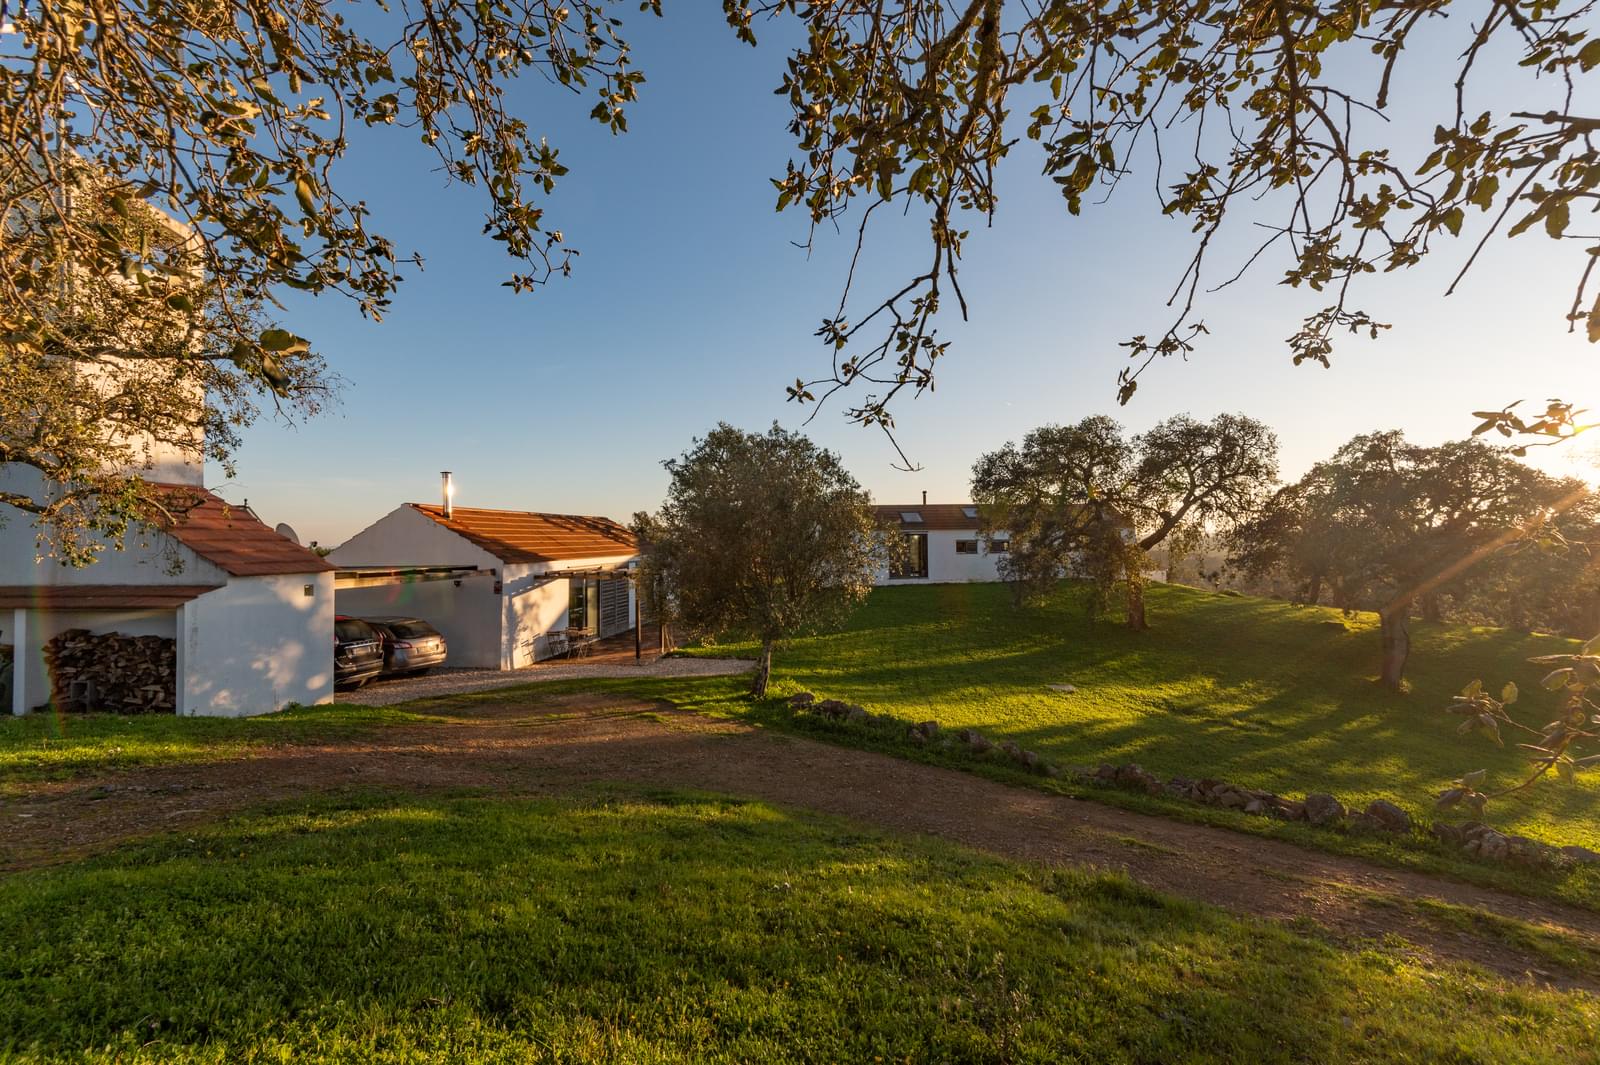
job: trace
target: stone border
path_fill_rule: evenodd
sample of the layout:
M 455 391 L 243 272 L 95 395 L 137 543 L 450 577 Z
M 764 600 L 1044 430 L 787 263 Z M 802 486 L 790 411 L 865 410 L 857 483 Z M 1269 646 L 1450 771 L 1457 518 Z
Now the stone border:
M 946 730 L 934 719 L 911 725 L 891 713 L 876 714 L 859 705 L 817 697 L 807 690 L 788 698 L 787 707 L 796 714 L 806 713 L 834 723 L 871 727 L 893 738 L 920 747 L 934 746 L 951 753 L 963 752 L 972 757 L 1052 778 L 1069 776 L 1083 783 L 1135 791 L 1333 830 L 1408 835 L 1421 828 L 1403 808 L 1385 799 L 1372 800 L 1362 811 L 1349 810 L 1331 793 L 1309 793 L 1300 801 L 1210 778 L 1194 779 L 1177 776 L 1164 780 L 1134 763 L 1087 768 L 1058 766 L 1010 741 L 996 742 L 972 729 Z M 1425 827 L 1426 834 L 1466 856 L 1490 863 L 1542 868 L 1600 864 L 1600 852 L 1574 845 L 1557 847 L 1524 837 L 1501 833 L 1477 821 L 1459 823 L 1435 822 Z

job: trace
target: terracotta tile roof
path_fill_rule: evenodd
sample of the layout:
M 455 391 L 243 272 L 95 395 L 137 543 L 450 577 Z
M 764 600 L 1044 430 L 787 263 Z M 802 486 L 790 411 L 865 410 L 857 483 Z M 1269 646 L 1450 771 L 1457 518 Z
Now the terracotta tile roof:
M 204 585 L 46 585 L 42 586 L 0 586 L 0 609 L 34 609 L 59 610 L 174 608 L 220 586 Z
M 181 511 L 175 518 L 158 520 L 157 526 L 199 555 L 233 576 L 279 575 L 333 571 L 335 567 L 322 558 L 267 527 L 246 508 L 233 506 L 206 490 L 184 485 L 156 484 L 157 488 L 174 511 Z
M 946 531 L 977 530 L 981 524 L 979 518 L 967 516 L 966 511 L 975 505 L 969 503 L 959 504 L 926 504 L 882 505 L 874 508 L 880 520 L 898 524 L 908 530 L 935 530 Z M 909 521 L 906 516 L 913 515 L 920 516 L 921 521 Z
M 506 563 L 532 563 L 634 554 L 638 551 L 637 541 L 628 529 L 607 518 L 601 517 L 454 507 L 450 518 L 445 518 L 441 505 L 407 504 Z

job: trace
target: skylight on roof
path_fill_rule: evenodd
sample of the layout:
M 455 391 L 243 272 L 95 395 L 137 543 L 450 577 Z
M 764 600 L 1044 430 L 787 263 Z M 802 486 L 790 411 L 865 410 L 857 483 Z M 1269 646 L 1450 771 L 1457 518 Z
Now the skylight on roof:
M 966 518 L 971 519 L 976 519 L 978 516 L 977 508 L 973 506 L 963 507 L 963 513 Z
M 921 523 L 923 519 L 919 511 L 902 511 L 900 515 L 902 522 L 909 523 Z

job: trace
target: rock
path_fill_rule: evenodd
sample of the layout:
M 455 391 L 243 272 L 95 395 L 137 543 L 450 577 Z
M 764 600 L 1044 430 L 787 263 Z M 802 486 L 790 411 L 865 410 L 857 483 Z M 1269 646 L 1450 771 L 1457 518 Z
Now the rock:
M 914 727 L 927 738 L 932 739 L 939 733 L 940 727 L 937 721 L 933 720 L 929 720 L 920 723 Z
M 1036 769 L 1043 762 L 1036 753 L 1030 750 L 1023 750 L 1017 757 L 1018 762 L 1030 769 Z
M 906 738 L 915 745 L 922 746 L 927 744 L 927 738 L 914 728 L 907 730 Z
M 842 717 L 849 709 L 848 704 L 836 699 L 826 699 L 815 703 L 812 708 L 819 713 L 834 718 Z
M 1600 864 L 1600 853 L 1589 848 L 1577 845 L 1561 846 L 1558 852 L 1563 858 L 1579 864 Z
M 1380 799 L 1369 803 L 1364 812 L 1365 816 L 1374 822 L 1376 827 L 1384 831 L 1395 833 L 1409 832 L 1412 825 L 1411 816 L 1403 809 L 1389 801 Z
M 1334 796 L 1324 793 L 1311 793 L 1304 800 L 1305 819 L 1314 825 L 1323 827 L 1336 824 L 1344 819 L 1346 811 L 1343 805 Z
M 1281 807 L 1282 815 L 1286 820 L 1295 821 L 1302 821 L 1307 819 L 1306 806 L 1304 802 L 1296 800 L 1285 800 Z
M 863 708 L 858 706 L 851 706 L 846 712 L 844 720 L 848 722 L 857 723 L 871 719 L 872 715 Z
M 792 708 L 798 710 L 806 709 L 816 702 L 816 696 L 812 693 L 808 691 L 802 691 L 790 697 L 787 704 Z
M 1046 764 L 1043 770 L 1045 776 L 1052 778 L 1058 778 L 1062 775 L 1062 771 L 1054 765 Z M 1600 858 L 1599 854 L 1596 858 Z
M 1510 841 L 1506 836 L 1494 830 L 1485 828 L 1482 832 L 1476 834 L 1467 839 L 1463 849 L 1466 853 L 1486 860 L 1498 862 L 1506 860 L 1510 854 Z
M 1066 683 L 1060 684 L 1051 684 L 1046 686 L 1051 690 L 1068 694 L 1075 693 L 1077 690 L 1074 685 Z
M 1239 792 L 1231 790 L 1221 794 L 1218 798 L 1218 804 L 1226 808 L 1237 809 L 1245 807 L 1250 801 L 1247 797 Z
M 1101 764 L 1094 772 L 1094 778 L 1102 782 L 1109 783 L 1115 782 L 1117 775 L 1117 768 L 1109 764 Z
M 972 752 L 980 755 L 986 753 L 994 747 L 994 743 L 980 733 L 971 731 L 966 739 L 967 745 Z
M 1243 810 L 1245 813 L 1255 815 L 1264 815 L 1268 810 L 1268 804 L 1260 799 L 1253 799 L 1244 805 Z

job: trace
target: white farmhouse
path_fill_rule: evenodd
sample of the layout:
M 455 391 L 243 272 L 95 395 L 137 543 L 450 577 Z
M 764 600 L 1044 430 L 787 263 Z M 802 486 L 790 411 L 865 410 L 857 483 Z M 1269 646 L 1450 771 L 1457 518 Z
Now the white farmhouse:
M 1001 579 L 998 569 L 999 559 L 1008 551 L 1009 541 L 1005 532 L 996 531 L 987 542 L 979 531 L 981 527 L 977 508 L 971 504 L 929 504 L 925 502 L 917 505 L 875 507 L 880 521 L 899 528 L 908 542 L 908 551 L 900 565 L 878 571 L 877 585 L 919 583 L 993 582 Z
M 520 668 L 561 652 L 573 639 L 604 638 L 634 629 L 636 604 L 631 577 L 639 548 L 628 529 L 605 517 L 454 507 L 447 489 L 442 505 L 404 503 L 328 555 L 337 568 L 337 607 L 341 616 L 415 616 L 435 626 L 448 642 L 450 665 L 506 670 Z
M 22 714 L 48 703 L 52 688 L 43 656 L 44 644 L 66 629 L 175 639 L 176 643 L 176 712 L 180 715 L 241 716 L 271 712 L 291 703 L 311 704 L 332 701 L 333 572 L 325 561 L 261 523 L 247 508 L 233 507 L 200 486 L 200 467 L 164 456 L 159 475 L 184 479 L 153 483 L 177 518 L 130 531 L 123 550 L 107 550 L 90 567 L 74 568 L 36 557 L 36 532 L 28 515 L 0 504 L 0 643 L 13 646 L 12 714 Z M 0 475 L 17 484 L 33 471 L 0 469 Z

